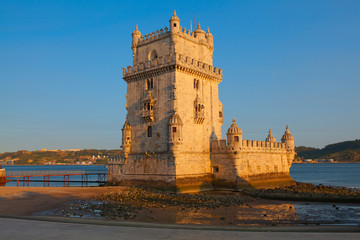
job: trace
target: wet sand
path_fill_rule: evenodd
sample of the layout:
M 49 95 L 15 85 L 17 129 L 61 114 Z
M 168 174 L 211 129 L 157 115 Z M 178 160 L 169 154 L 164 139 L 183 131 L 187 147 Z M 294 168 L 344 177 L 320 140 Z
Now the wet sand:
M 245 201 L 227 206 L 220 206 L 216 201 L 218 196 L 207 205 L 203 203 L 187 205 L 178 203 L 174 204 L 172 199 L 162 202 L 158 199 L 144 200 L 133 199 L 129 201 L 118 202 L 109 204 L 105 201 L 99 201 L 98 195 L 109 193 L 122 193 L 133 190 L 123 187 L 47 187 L 0 187 L 0 215 L 25 216 L 52 216 L 81 219 L 95 219 L 108 221 L 153 223 L 206 225 L 221 226 L 272 226 L 305 224 L 318 225 L 326 224 L 345 225 L 360 225 L 360 204 L 354 204 L 318 203 L 272 200 L 251 197 L 238 193 L 225 193 L 226 196 L 235 196 Z M 148 197 L 146 192 L 144 197 Z

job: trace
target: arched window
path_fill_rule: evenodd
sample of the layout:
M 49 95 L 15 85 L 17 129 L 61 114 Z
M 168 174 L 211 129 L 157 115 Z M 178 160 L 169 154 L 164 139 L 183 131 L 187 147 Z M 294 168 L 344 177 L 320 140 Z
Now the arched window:
M 148 137 L 152 137 L 152 127 L 150 126 L 148 126 L 147 133 Z
M 239 136 L 234 136 L 234 140 L 235 142 L 239 142 Z
M 154 49 L 150 54 L 149 56 L 149 60 L 151 61 L 157 58 L 158 58 L 157 53 Z

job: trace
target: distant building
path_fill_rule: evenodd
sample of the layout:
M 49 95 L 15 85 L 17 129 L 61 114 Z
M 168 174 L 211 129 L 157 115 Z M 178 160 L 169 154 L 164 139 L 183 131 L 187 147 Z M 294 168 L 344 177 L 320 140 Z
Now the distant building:
M 14 160 L 0 160 L 0 165 L 13 165 L 14 164 Z

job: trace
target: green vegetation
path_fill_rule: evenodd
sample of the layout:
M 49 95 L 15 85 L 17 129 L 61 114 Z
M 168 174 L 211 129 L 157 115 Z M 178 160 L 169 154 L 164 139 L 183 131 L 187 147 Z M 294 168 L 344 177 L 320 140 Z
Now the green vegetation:
M 0 153 L 0 160 L 11 159 L 15 160 L 15 164 L 19 165 L 24 164 L 28 164 L 37 165 L 49 163 L 55 163 L 74 164 L 77 162 L 91 162 L 94 164 L 104 164 L 108 161 L 108 156 L 118 156 L 123 154 L 122 150 L 105 150 L 87 149 L 76 151 L 31 151 L 33 152 L 23 150 L 15 152 Z
M 356 139 L 358 140 L 340 142 L 338 143 L 328 145 L 321 149 L 309 147 L 302 146 L 296 147 L 296 151 L 299 157 L 306 159 L 333 159 L 339 162 L 360 162 L 360 139 Z

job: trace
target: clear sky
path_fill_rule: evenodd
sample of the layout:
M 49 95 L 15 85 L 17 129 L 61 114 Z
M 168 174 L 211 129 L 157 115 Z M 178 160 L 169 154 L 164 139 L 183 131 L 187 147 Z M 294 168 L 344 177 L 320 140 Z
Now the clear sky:
M 132 65 L 131 34 L 137 23 L 142 35 L 167 26 L 175 8 L 183 27 L 189 28 L 194 12 L 196 21 L 205 29 L 209 26 L 214 38 L 214 65 L 223 69 L 223 81 L 219 87 L 220 99 L 224 106 L 223 138 L 234 116 L 246 139 L 264 140 L 270 127 L 275 137 L 279 141 L 288 123 L 298 145 L 321 147 L 331 143 L 360 138 L 360 1 L 343 0 L 239 1 L 117 1 L 32 1 L 0 0 L 0 152 L 25 150 L 82 148 L 117 149 L 121 144 L 121 129 L 126 116 L 125 103 L 126 85 L 122 78 L 122 67 Z

